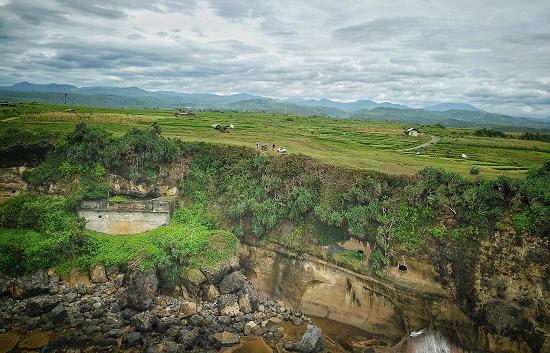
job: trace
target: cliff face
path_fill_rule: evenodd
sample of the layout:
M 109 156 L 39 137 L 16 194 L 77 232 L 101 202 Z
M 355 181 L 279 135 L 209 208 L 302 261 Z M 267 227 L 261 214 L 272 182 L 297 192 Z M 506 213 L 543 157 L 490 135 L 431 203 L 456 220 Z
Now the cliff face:
M 383 336 L 389 345 L 395 344 L 410 332 L 430 325 L 434 328 L 443 332 L 462 349 L 473 352 L 543 352 L 548 350 L 548 342 L 545 337 L 549 331 L 545 320 L 548 316 L 547 281 L 544 275 L 547 263 L 533 261 L 534 249 L 542 249 L 527 241 L 517 244 L 517 240 L 504 232 L 495 234 L 495 238 L 486 240 L 475 250 L 434 248 L 434 253 L 441 252 L 437 258 L 423 259 L 403 256 L 398 263 L 407 263 L 407 271 L 400 271 L 395 265 L 384 278 L 361 275 L 316 257 L 303 254 L 292 254 L 283 247 L 270 243 L 258 245 L 244 245 L 241 250 L 241 257 L 249 277 L 258 285 L 259 291 L 266 295 L 280 299 L 313 315 L 352 325 L 375 335 Z M 542 260 L 549 254 L 537 253 Z
M 548 293 L 550 281 L 547 275 L 550 268 L 548 243 L 541 238 L 517 233 L 506 219 L 503 230 L 496 232 L 493 236 L 479 242 L 472 242 L 461 247 L 449 247 L 441 243 L 432 248 L 438 274 L 436 278 L 455 299 L 458 306 L 477 324 L 483 327 L 489 333 L 508 337 L 516 342 L 524 342 L 534 352 L 550 351 L 549 300 Z M 456 334 L 460 338 L 460 331 Z

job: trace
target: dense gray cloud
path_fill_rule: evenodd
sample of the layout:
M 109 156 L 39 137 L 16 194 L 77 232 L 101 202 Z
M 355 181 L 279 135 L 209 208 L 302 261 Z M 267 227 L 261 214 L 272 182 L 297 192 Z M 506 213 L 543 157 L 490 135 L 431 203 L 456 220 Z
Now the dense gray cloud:
M 549 1 L 494 0 L 480 1 L 426 0 L 310 1 L 200 0 L 188 1 L 166 0 L 91 0 L 86 2 L 75 0 L 0 0 L 0 84 L 9 84 L 24 80 L 43 83 L 52 82 L 92 85 L 140 86 L 146 89 L 223 93 L 245 92 L 274 97 L 326 98 L 344 101 L 363 99 L 394 102 L 417 107 L 436 102 L 449 101 L 467 102 L 489 111 L 518 115 L 550 116 L 550 5 Z

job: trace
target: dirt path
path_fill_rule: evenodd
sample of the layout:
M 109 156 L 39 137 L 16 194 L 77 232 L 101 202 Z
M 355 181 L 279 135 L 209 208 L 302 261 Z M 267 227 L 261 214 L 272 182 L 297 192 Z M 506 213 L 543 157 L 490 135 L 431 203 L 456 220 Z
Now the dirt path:
M 415 150 L 427 147 L 437 142 L 440 139 L 436 136 L 433 136 L 432 134 L 431 140 L 427 142 L 417 146 L 401 150 L 403 152 Z
M 1 120 L 3 122 L 4 122 L 17 119 L 21 117 L 17 116 L 16 117 L 12 117 Z

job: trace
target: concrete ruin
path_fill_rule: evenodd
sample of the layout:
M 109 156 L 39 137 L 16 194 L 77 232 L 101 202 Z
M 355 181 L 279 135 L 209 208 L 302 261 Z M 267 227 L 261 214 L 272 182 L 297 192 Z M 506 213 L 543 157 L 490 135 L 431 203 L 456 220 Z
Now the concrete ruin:
M 133 234 L 140 233 L 157 228 L 170 222 L 171 215 L 174 208 L 174 204 L 173 200 L 159 199 L 151 200 L 114 201 L 102 200 L 84 200 L 80 205 L 78 211 L 78 215 L 86 220 L 86 228 L 92 230 L 109 234 Z

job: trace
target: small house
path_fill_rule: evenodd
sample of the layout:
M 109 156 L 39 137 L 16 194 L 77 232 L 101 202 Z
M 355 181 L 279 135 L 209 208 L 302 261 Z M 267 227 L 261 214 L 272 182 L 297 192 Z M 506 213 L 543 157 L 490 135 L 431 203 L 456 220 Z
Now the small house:
M 9 101 L 2 101 L 1 103 L 0 101 L 0 106 L 11 107 L 13 107 L 17 105 L 13 102 Z
M 195 114 L 189 111 L 177 111 L 179 112 L 175 112 L 174 115 L 175 117 L 186 116 L 194 116 Z
M 420 132 L 415 128 L 407 128 L 409 129 L 405 130 L 405 134 L 409 136 L 410 137 L 416 137 L 418 136 Z

